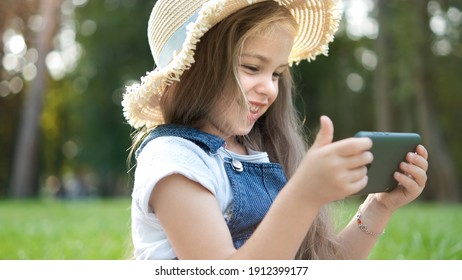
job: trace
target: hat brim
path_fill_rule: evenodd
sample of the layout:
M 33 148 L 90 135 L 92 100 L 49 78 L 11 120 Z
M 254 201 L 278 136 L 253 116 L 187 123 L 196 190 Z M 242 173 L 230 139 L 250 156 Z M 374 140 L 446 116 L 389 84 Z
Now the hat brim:
M 210 28 L 231 14 L 249 5 L 268 0 L 256 0 L 252 1 L 244 0 L 212 0 L 202 4 L 198 12 L 197 19 L 188 25 L 185 39 L 180 50 L 176 51 L 169 63 L 163 67 L 158 67 L 141 78 L 141 84 L 135 84 L 127 87 L 122 103 L 125 118 L 130 125 L 136 129 L 144 127 L 151 129 L 163 123 L 163 117 L 159 105 L 160 98 L 168 85 L 179 80 L 184 71 L 190 68 L 194 61 L 194 51 L 199 40 Z M 298 33 L 294 41 L 294 45 L 288 59 L 289 65 L 296 64 L 303 60 L 313 61 L 319 54 L 328 55 L 328 44 L 333 41 L 334 35 L 338 28 L 340 20 L 340 14 L 337 0 L 273 0 L 289 9 L 299 25 Z

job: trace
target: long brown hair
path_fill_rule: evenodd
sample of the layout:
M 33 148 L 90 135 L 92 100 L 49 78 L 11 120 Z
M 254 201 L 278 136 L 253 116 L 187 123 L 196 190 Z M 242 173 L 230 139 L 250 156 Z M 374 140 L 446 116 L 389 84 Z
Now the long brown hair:
M 247 7 L 231 15 L 210 29 L 201 39 L 195 52 L 195 63 L 182 76 L 180 81 L 169 86 L 164 93 L 161 100 L 161 106 L 165 123 L 174 123 L 199 128 L 211 117 L 212 110 L 220 105 L 237 100 L 245 110 L 245 95 L 240 89 L 240 85 L 237 76 L 237 68 L 239 56 L 246 39 L 259 33 L 270 32 L 271 28 L 275 24 L 286 26 L 290 29 L 296 30 L 297 24 L 288 10 L 274 1 L 265 1 Z M 292 176 L 305 154 L 307 149 L 302 124 L 293 103 L 293 82 L 290 71 L 285 71 L 279 81 L 279 93 L 277 98 L 268 110 L 256 123 L 248 135 L 239 137 L 240 141 L 246 146 L 255 150 L 266 151 L 271 161 L 281 164 L 288 179 Z M 335 235 L 326 210 L 323 207 L 317 216 L 306 236 L 296 258 L 301 259 L 332 259 L 340 256 L 335 239 Z M 139 131 L 134 137 L 133 152 L 149 131 Z

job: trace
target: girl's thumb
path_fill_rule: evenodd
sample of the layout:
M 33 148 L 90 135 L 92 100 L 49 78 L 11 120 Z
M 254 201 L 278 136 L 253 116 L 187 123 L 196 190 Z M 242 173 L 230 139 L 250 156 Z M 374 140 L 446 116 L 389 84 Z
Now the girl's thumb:
M 326 145 L 332 143 L 333 139 L 334 127 L 332 122 L 330 118 L 326 116 L 321 116 L 320 121 L 320 129 L 312 146 L 312 148 L 318 148 Z

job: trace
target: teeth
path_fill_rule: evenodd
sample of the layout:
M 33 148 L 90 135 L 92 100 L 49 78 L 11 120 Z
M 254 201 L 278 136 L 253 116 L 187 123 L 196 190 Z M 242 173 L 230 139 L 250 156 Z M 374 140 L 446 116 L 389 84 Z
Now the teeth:
M 250 111 L 254 113 L 257 113 L 259 110 L 259 106 L 253 105 L 252 104 L 249 108 Z

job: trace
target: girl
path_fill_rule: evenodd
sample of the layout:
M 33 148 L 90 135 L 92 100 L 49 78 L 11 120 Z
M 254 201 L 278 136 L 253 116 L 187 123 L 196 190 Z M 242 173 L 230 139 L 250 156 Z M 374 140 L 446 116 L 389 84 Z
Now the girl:
M 358 218 L 354 219 L 337 235 L 333 230 L 325 208 L 328 203 L 342 199 L 359 191 L 367 185 L 367 164 L 372 163 L 371 142 L 369 138 L 353 138 L 333 142 L 333 124 L 326 115 L 320 118 L 320 130 L 312 146 L 307 149 L 298 117 L 293 105 L 290 66 L 304 59 L 313 60 L 318 54 L 327 54 L 327 46 L 338 26 L 337 7 L 333 1 L 309 0 L 278 1 L 216 0 L 175 1 L 159 0 L 154 7 L 149 21 L 148 38 L 157 68 L 142 78 L 142 83 L 128 88 L 123 103 L 126 120 L 139 131 L 133 141 L 137 159 L 132 206 L 132 235 L 136 259 L 361 259 L 366 258 L 395 210 L 417 198 L 424 188 L 427 178 L 427 150 L 419 145 L 414 153 L 410 153 L 395 176 L 400 185 L 390 193 L 370 194 L 360 208 Z

